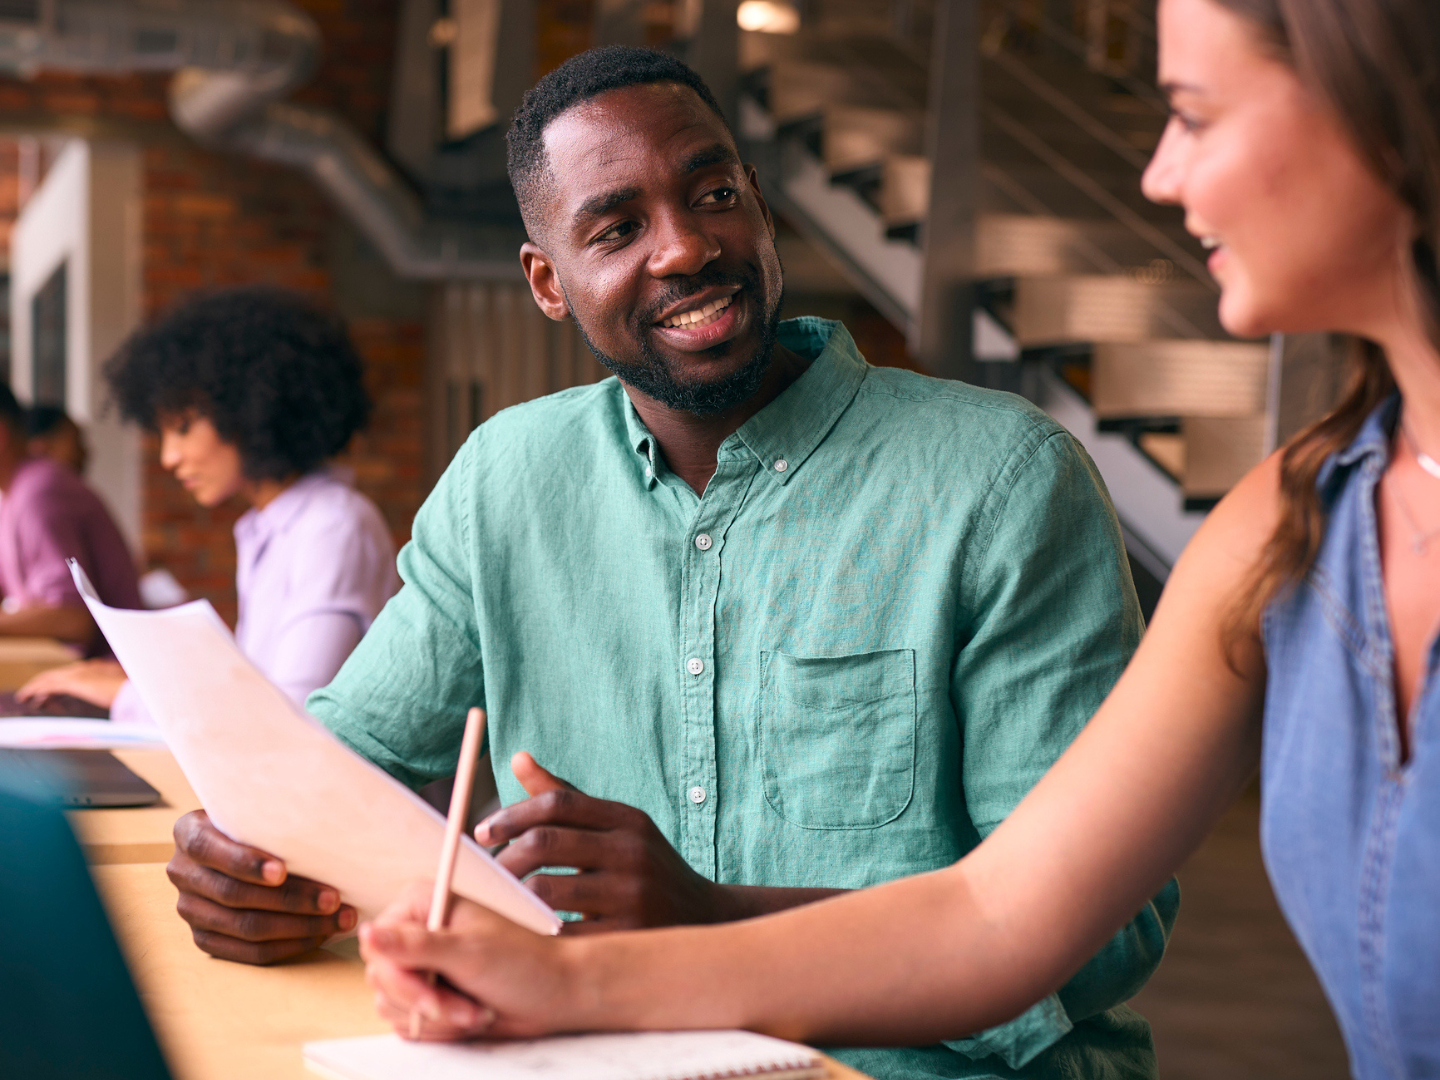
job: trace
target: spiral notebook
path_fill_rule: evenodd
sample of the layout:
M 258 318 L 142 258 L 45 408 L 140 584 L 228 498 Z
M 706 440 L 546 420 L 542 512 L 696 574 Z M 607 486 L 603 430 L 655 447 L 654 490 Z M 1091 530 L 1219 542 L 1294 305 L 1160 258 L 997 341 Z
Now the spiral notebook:
M 447 1043 L 407 1042 L 389 1035 L 309 1042 L 302 1047 L 306 1067 L 328 1080 L 475 1080 L 730 1080 L 753 1077 L 763 1080 L 810 1080 L 826 1075 L 824 1059 L 809 1047 L 743 1031 L 703 1031 L 582 1035 L 507 1042 Z

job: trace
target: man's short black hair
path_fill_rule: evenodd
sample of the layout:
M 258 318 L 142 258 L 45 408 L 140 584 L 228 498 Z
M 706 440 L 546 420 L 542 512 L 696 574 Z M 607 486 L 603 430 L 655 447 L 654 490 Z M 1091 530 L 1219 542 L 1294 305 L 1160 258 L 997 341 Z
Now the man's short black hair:
M 535 240 L 532 212 L 546 169 L 543 133 L 550 122 L 569 109 L 613 89 L 660 83 L 674 83 L 691 89 L 728 127 L 722 109 L 709 88 L 694 70 L 671 55 L 649 48 L 614 45 L 593 48 L 575 56 L 543 77 L 526 93 L 513 118 L 507 136 L 509 176 L 531 236 Z
M 221 438 L 237 447 L 246 476 L 253 480 L 282 479 L 311 471 L 342 450 L 368 419 L 372 405 L 362 383 L 362 363 L 340 322 L 294 294 L 265 286 L 220 291 L 185 303 L 155 325 L 132 336 L 106 364 L 105 375 L 123 416 L 154 432 L 164 420 L 193 411 L 211 420 Z
M 13 392 L 7 383 L 0 381 L 0 423 L 8 427 L 15 433 L 23 436 L 25 432 L 25 410 L 18 402 Z
M 36 438 L 48 435 L 55 431 L 68 421 L 73 423 L 63 408 L 51 405 L 31 406 L 24 414 L 24 426 L 27 437 Z

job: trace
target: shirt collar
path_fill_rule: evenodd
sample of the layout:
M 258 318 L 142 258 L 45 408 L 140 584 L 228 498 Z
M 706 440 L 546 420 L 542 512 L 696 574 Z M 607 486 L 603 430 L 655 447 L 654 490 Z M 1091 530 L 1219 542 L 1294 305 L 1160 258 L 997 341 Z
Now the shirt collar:
M 754 415 L 720 446 L 721 458 L 743 447 L 760 460 L 763 470 L 780 485 L 786 485 L 822 441 L 856 395 L 868 369 L 847 329 L 837 321 L 805 317 L 782 321 L 777 328 L 777 342 L 812 361 L 808 369 L 767 406 Z M 657 484 L 654 440 L 626 395 L 624 413 L 630 445 L 643 460 L 647 489 Z
M 302 476 L 283 490 L 263 508 L 250 508 L 235 523 L 236 538 L 263 543 L 286 529 L 306 506 L 317 489 L 337 482 L 353 487 L 354 473 L 345 467 L 332 465 Z
M 1322 468 L 1317 478 L 1317 486 L 1324 488 L 1338 468 L 1350 466 L 1369 456 L 1378 455 L 1382 463 L 1388 462 L 1391 452 L 1391 442 L 1401 403 L 1400 394 L 1396 392 L 1391 394 L 1371 412 L 1350 444 L 1333 456 Z

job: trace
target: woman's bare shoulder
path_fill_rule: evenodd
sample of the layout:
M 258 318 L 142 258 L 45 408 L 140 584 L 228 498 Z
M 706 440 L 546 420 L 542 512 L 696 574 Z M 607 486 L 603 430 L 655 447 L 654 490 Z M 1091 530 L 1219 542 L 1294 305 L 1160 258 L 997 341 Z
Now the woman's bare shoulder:
M 1203 562 L 1212 574 L 1223 567 L 1233 570 L 1237 583 L 1253 566 L 1273 534 L 1280 517 L 1281 507 L 1280 470 L 1282 451 L 1277 450 L 1246 474 L 1217 505 L 1197 532 L 1177 565 L 1177 572 L 1185 562 Z

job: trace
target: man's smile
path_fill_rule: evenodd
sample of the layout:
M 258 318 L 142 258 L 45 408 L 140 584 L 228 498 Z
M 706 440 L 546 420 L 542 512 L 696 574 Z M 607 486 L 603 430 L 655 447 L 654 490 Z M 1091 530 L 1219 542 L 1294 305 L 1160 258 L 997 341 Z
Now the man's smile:
M 653 323 L 655 331 L 671 346 L 685 352 L 703 351 L 737 336 L 745 327 L 747 304 L 735 302 L 743 299 L 739 285 L 710 287 L 692 295 L 672 307 Z

